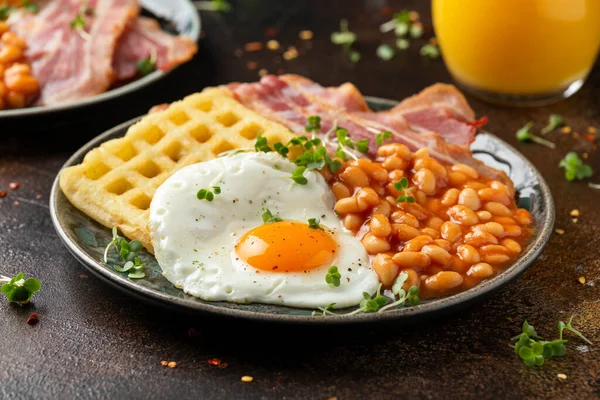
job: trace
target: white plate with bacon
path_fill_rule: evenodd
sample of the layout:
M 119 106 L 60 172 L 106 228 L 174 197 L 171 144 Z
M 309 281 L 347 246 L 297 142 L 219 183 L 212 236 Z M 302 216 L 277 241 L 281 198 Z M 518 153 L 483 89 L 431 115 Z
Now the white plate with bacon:
M 24 117 L 57 112 L 102 102 L 129 93 L 158 80 L 175 67 L 190 60 L 196 52 L 200 29 L 199 15 L 189 0 L 45 0 L 24 2 L 8 0 L 0 16 L 0 118 Z

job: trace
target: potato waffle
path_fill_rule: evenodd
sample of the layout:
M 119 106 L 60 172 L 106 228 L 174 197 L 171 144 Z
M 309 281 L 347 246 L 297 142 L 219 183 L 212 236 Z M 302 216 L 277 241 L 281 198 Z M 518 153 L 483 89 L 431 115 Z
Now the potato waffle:
M 191 95 L 169 106 L 166 110 L 150 114 L 129 128 L 124 137 L 108 141 L 87 153 L 81 164 L 64 169 L 60 175 L 60 187 L 72 204 L 89 216 L 106 227 L 118 227 L 128 239 L 141 241 L 147 250 L 154 252 L 147 227 L 150 203 L 158 187 L 172 174 L 185 166 L 217 157 L 221 153 L 233 149 L 253 148 L 256 136 L 261 133 L 270 143 L 280 141 L 285 143 L 295 136 L 286 127 L 262 117 L 234 100 L 228 93 L 218 89 L 208 89 L 200 93 Z

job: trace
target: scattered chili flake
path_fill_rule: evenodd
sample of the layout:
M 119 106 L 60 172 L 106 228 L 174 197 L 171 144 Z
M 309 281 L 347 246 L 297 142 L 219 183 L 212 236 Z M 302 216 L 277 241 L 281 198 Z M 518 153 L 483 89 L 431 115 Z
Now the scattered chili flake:
M 167 366 L 168 364 L 168 362 L 164 360 L 162 360 L 161 363 L 162 366 Z
M 586 283 L 586 280 L 584 276 L 581 276 L 577 279 L 580 284 L 582 284 L 582 285 Z
M 221 363 L 219 366 L 218 364 L 218 368 L 223 369 L 227 368 L 228 367 L 228 363 L 225 362 Z
M 243 56 L 243 51 L 239 48 L 235 50 L 234 55 L 239 58 Z
M 245 51 L 250 52 L 254 52 L 258 51 L 263 50 L 264 46 L 263 43 L 259 42 L 250 42 L 245 44 Z
M 420 14 L 416 11 L 409 11 L 409 20 L 412 22 L 419 21 L 420 17 Z
M 266 45 L 269 50 L 275 51 L 279 49 L 280 47 L 280 43 L 276 40 L 272 39 L 267 42 L 267 45 Z
M 314 33 L 310 30 L 304 30 L 299 32 L 299 38 L 302 40 L 312 40 L 314 36 Z
M 170 368 L 175 368 L 177 365 L 177 363 L 173 361 L 169 361 L 171 362 L 168 362 L 167 366 Z
M 275 37 L 277 35 L 277 31 L 276 29 L 271 27 L 267 27 L 266 29 L 265 27 L 265 35 L 268 37 Z
M 566 230 L 558 228 L 554 230 L 556 231 L 555 232 L 560 235 L 562 235 L 566 232 L 564 231 Z
M 588 134 L 587 133 L 586 138 L 588 141 L 593 143 L 595 140 L 595 136 L 592 134 Z
M 596 127 L 590 126 L 587 129 L 588 133 L 592 134 L 596 134 L 598 131 L 598 129 Z
M 15 191 L 13 190 L 17 190 L 20 186 L 20 183 L 18 182 L 10 182 L 9 185 L 9 189 Z
M 207 361 L 209 365 L 219 366 L 221 364 L 221 360 L 216 358 L 212 358 L 214 359 L 210 359 Z
M 37 324 L 39 322 L 39 318 L 37 313 L 34 313 L 30 315 L 26 321 L 27 324 L 32 325 L 32 326 Z
M 570 126 L 563 126 L 560 130 L 560 132 L 564 134 L 568 134 L 571 133 L 572 129 Z
M 283 53 L 283 58 L 287 61 L 293 60 L 294 59 L 298 57 L 298 53 L 297 49 L 293 46 L 290 46 L 287 51 Z
M 8 194 L 7 193 L 6 191 L 0 191 L 0 198 L 4 197 Z
M 249 383 L 253 381 L 253 377 L 251 376 L 242 376 L 241 379 L 242 382 Z
M 258 75 L 261 77 L 263 77 L 267 75 L 268 74 L 268 70 L 264 68 L 262 68 L 258 71 Z
M 433 37 L 429 39 L 429 44 L 434 45 L 432 46 L 437 46 L 438 44 L 437 38 L 435 37 Z
M 570 216 L 573 217 L 579 217 L 580 215 L 580 211 L 578 209 L 574 209 L 570 211 Z
M 247 69 L 253 71 L 257 69 L 259 64 L 253 61 L 249 61 L 248 63 L 247 61 Z
M 562 380 L 566 380 L 567 379 L 567 375 L 563 374 L 564 373 L 559 373 L 558 375 L 557 373 L 557 378 Z

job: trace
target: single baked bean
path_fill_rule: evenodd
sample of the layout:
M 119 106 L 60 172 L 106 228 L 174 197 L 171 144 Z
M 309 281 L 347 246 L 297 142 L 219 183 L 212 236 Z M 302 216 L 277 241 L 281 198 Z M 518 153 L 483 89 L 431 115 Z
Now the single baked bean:
M 479 197 L 477 193 L 474 189 L 470 188 L 466 188 L 461 191 L 458 200 L 458 204 L 464 205 L 472 210 L 478 210 L 481 206 L 481 202 Z
M 464 243 L 477 247 L 482 246 L 486 244 L 497 244 L 498 240 L 495 236 L 487 232 L 479 230 L 474 230 L 464 235 Z
M 392 143 L 390 144 L 384 144 L 378 148 L 378 155 L 384 157 L 388 157 L 394 155 L 406 159 L 410 157 L 411 153 L 408 147 L 404 145 L 396 143 Z
M 406 224 L 393 224 L 393 230 L 399 240 L 404 241 L 408 241 L 422 234 L 418 229 Z
M 344 198 L 350 197 L 351 195 L 350 189 L 342 183 L 340 182 L 334 182 L 332 185 L 332 190 L 337 200 Z
M 444 239 L 434 239 L 434 244 L 440 247 L 445 250 L 445 251 L 450 252 L 451 248 L 451 244 L 448 240 Z
M 524 209 L 517 209 L 515 213 L 515 218 L 519 224 L 524 225 L 528 225 L 532 223 L 533 221 L 532 217 L 528 210 Z
M 521 235 L 522 234 L 522 230 L 519 226 L 515 225 L 506 225 L 505 227 L 504 225 L 505 234 L 506 236 L 513 237 L 517 237 Z
M 22 51 L 19 47 L 12 45 L 6 45 L 0 48 L 0 63 L 10 63 L 18 61 L 23 55 Z
M 451 171 L 456 172 L 460 172 L 472 179 L 479 179 L 479 173 L 473 168 L 467 165 L 463 164 L 455 164 L 451 166 Z
M 441 218 L 437 217 L 434 216 L 429 218 L 425 221 L 425 225 L 430 228 L 437 230 L 440 230 L 442 225 L 444 224 L 444 222 Z
M 388 178 L 388 173 L 386 169 L 376 164 L 372 163 L 369 159 L 365 158 L 359 158 L 358 163 L 359 167 L 369 176 L 375 180 L 380 181 L 386 181 Z
M 360 214 L 348 213 L 344 218 L 344 226 L 349 230 L 353 231 L 357 231 L 362 225 L 364 221 Z
M 448 184 L 453 187 L 460 187 L 469 180 L 468 176 L 461 172 L 452 172 L 448 173 Z
M 473 229 L 480 230 L 491 234 L 498 238 L 502 236 L 504 233 L 504 228 L 501 224 L 494 222 L 487 222 L 487 223 L 479 225 L 474 226 Z
M 454 242 L 458 240 L 462 235 L 462 231 L 459 225 L 449 221 L 444 222 L 440 228 L 440 231 L 443 238 L 449 240 L 450 242 Z
M 500 216 L 509 217 L 513 214 L 512 213 L 509 208 L 502 204 L 497 202 L 488 202 L 484 205 L 484 209 L 488 211 L 493 215 L 496 216 Z
M 421 252 L 428 255 L 431 259 L 442 266 L 446 266 L 451 260 L 451 255 L 445 250 L 438 246 L 428 244 L 422 247 Z
M 392 156 L 387 158 L 383 161 L 382 166 L 384 168 L 388 171 L 395 170 L 403 170 L 407 168 L 408 167 L 408 163 L 409 162 L 404 159 L 397 156 Z
M 1 79 L 0 81 L 0 98 L 2 98 L 6 95 L 7 91 L 7 89 L 3 81 Z
M 382 214 L 374 214 L 370 222 L 370 229 L 373 234 L 378 237 L 388 237 L 391 233 L 392 229 L 390 224 L 388 218 Z
M 509 188 L 504 184 L 498 181 L 492 181 L 491 183 L 490 181 L 490 186 L 494 189 L 496 189 L 500 191 L 506 195 L 510 197 L 512 194 Z
M 9 30 L 9 26 L 6 22 L 2 21 L 0 21 L 0 35 L 1 35 Z
M 491 218 L 492 220 L 492 215 L 490 212 L 483 210 L 479 210 L 481 211 L 477 211 L 476 214 L 478 217 L 480 221 L 485 222 L 490 220 Z
M 441 202 L 444 205 L 449 207 L 453 206 L 457 204 L 460 193 L 459 189 L 453 188 L 449 188 L 442 197 Z
M 428 211 L 419 204 L 415 203 L 411 203 L 401 202 L 396 205 L 404 211 L 413 215 L 420 221 L 427 219 L 429 215 Z
M 468 276 L 472 276 L 479 279 L 485 279 L 491 277 L 494 273 L 493 267 L 487 263 L 478 263 L 472 266 L 471 266 L 467 273 Z
M 512 239 L 503 239 L 501 243 L 507 250 L 513 254 L 518 254 L 520 253 L 522 249 L 520 244 L 516 241 Z
M 369 207 L 367 203 L 361 202 L 361 204 L 358 203 L 358 199 L 355 197 L 346 197 L 348 198 L 343 198 L 337 201 L 335 205 L 335 211 L 340 214 L 355 213 L 365 211 Z
M 415 270 L 408 268 L 410 269 L 405 269 L 401 271 L 407 273 L 408 277 L 402 287 L 407 293 L 411 287 L 415 286 L 419 287 L 421 282 L 419 276 L 419 275 Z
M 436 188 L 436 179 L 434 174 L 428 169 L 420 169 L 412 176 L 419 189 L 423 191 L 427 195 L 431 195 L 435 194 Z
M 357 199 L 365 201 L 369 206 L 374 206 L 378 204 L 379 204 L 380 200 L 379 196 L 377 194 L 372 188 L 368 187 L 364 187 L 360 189 L 359 189 L 357 193 L 356 194 Z
M 433 242 L 433 240 L 430 236 L 420 235 L 408 241 L 404 246 L 404 247 L 403 251 L 408 252 L 419 252 L 422 248 L 425 245 Z
M 431 228 L 426 227 L 426 228 L 421 229 L 421 233 L 422 235 L 426 235 L 431 237 L 434 239 L 438 239 L 441 237 L 439 231 L 436 230 Z
M 510 253 L 504 246 L 491 244 L 480 247 L 480 254 L 483 261 L 492 264 L 501 264 L 506 262 L 510 260 Z
M 481 258 L 479 253 L 473 246 L 464 244 L 457 247 L 457 256 L 463 261 L 468 264 L 473 264 L 479 262 Z
M 424 283 L 427 289 L 436 292 L 444 292 L 451 289 L 459 286 L 463 283 L 463 279 L 462 275 L 456 272 L 452 271 L 441 271 L 427 278 Z
M 370 254 L 375 254 L 384 252 L 389 250 L 391 246 L 385 238 L 381 238 L 376 236 L 371 233 L 367 233 L 362 239 L 361 242 L 366 251 Z
M 504 225 L 517 225 L 517 221 L 512 218 L 508 217 L 502 217 L 494 216 L 496 217 L 492 217 L 492 221 Z
M 474 211 L 467 207 L 463 205 L 455 205 L 448 210 L 447 213 L 450 217 L 452 221 L 464 225 L 469 226 L 477 224 L 479 221 L 477 216 Z
M 410 252 L 405 251 L 396 253 L 393 257 L 393 261 L 402 268 L 423 268 L 428 266 L 431 262 L 430 257 L 426 254 L 419 252 Z
M 15 33 L 8 31 L 3 33 L 0 39 L 3 44 L 15 46 L 23 50 L 27 48 L 26 41 L 22 38 L 18 37 Z
M 405 175 L 403 170 L 397 170 L 399 169 L 389 172 L 388 177 L 391 185 L 393 186 L 394 183 L 400 181 Z
M 481 189 L 488 188 L 486 187 L 488 186 L 483 183 L 476 181 L 469 181 L 462 186 L 465 188 L 470 188 L 476 191 L 480 190 Z
M 426 202 L 427 200 L 427 196 L 423 191 L 419 190 L 417 190 L 414 194 L 414 195 L 416 202 L 417 203 L 423 206 Z
M 391 221 L 394 223 L 402 224 L 406 224 L 411 226 L 415 228 L 419 228 L 419 222 L 416 217 L 410 214 L 406 213 L 402 211 L 396 211 L 391 214 Z
M 368 177 L 364 171 L 359 167 L 357 166 L 349 166 L 340 174 L 340 178 L 345 182 L 354 187 L 364 187 L 369 185 Z
M 466 263 L 460 259 L 456 256 L 452 256 L 452 259 L 448 267 L 449 270 L 457 272 L 463 274 L 468 270 L 469 266 L 470 265 Z
M 392 208 L 390 204 L 386 201 L 381 201 L 378 205 L 374 207 L 373 212 L 375 214 L 381 214 L 385 216 L 385 217 L 389 217 L 391 213 Z
M 422 148 L 413 153 L 413 158 L 416 159 L 422 158 L 426 158 L 430 156 L 429 150 L 426 148 Z
M 435 197 L 428 197 L 424 203 L 424 207 L 431 212 L 437 214 L 441 213 L 442 205 L 439 199 Z
M 487 187 L 489 188 L 483 188 L 478 190 L 478 194 L 481 200 L 490 202 L 488 201 L 498 202 L 506 206 L 510 205 L 510 198 L 505 194 L 499 190 Z
M 26 99 L 25 94 L 20 92 L 14 91 L 10 91 L 9 90 L 6 96 L 6 100 L 10 108 L 14 108 L 15 109 L 20 108 L 24 108 L 26 105 Z
M 377 254 L 373 259 L 372 263 L 372 267 L 379 279 L 383 286 L 388 287 L 392 285 L 398 274 L 400 269 L 398 265 L 393 261 L 391 256 L 387 254 Z

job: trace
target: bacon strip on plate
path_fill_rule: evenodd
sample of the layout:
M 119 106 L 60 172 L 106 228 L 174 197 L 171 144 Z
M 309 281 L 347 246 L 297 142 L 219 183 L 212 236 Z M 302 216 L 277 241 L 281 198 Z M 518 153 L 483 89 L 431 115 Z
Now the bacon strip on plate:
M 119 38 L 126 28 L 129 22 L 136 18 L 139 12 L 138 0 L 91 0 L 86 4 L 94 11 L 89 15 L 83 15 L 85 26 L 77 28 L 72 27 L 72 23 L 80 13 L 82 2 L 78 0 L 53 0 L 41 3 L 40 10 L 36 15 L 23 10 L 12 14 L 8 21 L 11 28 L 17 35 L 25 39 L 29 46 L 26 55 L 31 63 L 33 74 L 39 81 L 41 88 L 41 94 L 36 104 L 39 105 L 69 102 L 102 93 L 109 89 L 115 78 L 112 66 L 113 55 Z
M 114 67 L 118 81 L 133 78 L 137 73 L 137 65 L 138 61 L 152 57 L 156 57 L 156 64 L 159 70 L 168 70 L 191 59 L 198 49 L 195 42 L 186 36 L 176 36 L 163 31 L 157 21 L 151 18 L 139 17 L 124 34 L 120 40 L 114 58 Z
M 332 100 L 335 89 L 323 87 L 321 92 L 318 85 L 308 86 L 307 80 L 301 81 L 304 86 L 301 91 L 296 86 L 288 85 L 289 75 L 283 79 L 273 76 L 264 76 L 259 83 L 236 83 L 226 86 L 242 104 L 271 119 L 280 122 L 299 134 L 304 133 L 304 126 L 309 116 L 318 114 L 321 118 L 321 137 L 327 144 L 335 141 L 335 137 L 326 137 L 325 134 L 336 124 L 347 129 L 353 140 L 368 139 L 370 151 L 368 155 L 375 156 L 377 147 L 375 140 L 378 132 L 391 131 L 393 136 L 391 141 L 405 144 L 413 151 L 423 148 L 428 148 L 432 157 L 450 163 L 462 163 L 472 166 L 485 176 L 512 185 L 505 173 L 489 167 L 474 159 L 466 143 L 472 142 L 472 137 L 463 138 L 463 145 L 451 144 L 443 140 L 443 136 L 434 131 L 423 129 L 417 130 L 404 118 L 400 114 L 410 106 L 415 100 L 408 103 L 403 103 L 388 112 L 376 113 L 363 110 L 360 99 L 355 97 L 357 92 L 346 86 L 342 91 L 351 98 Z M 427 89 L 423 92 L 427 97 L 436 92 L 428 93 Z M 339 107 L 340 104 L 346 104 L 345 109 Z M 446 135 L 455 134 L 450 131 Z M 427 111 L 427 106 L 421 109 Z M 347 113 L 347 109 L 354 110 Z

